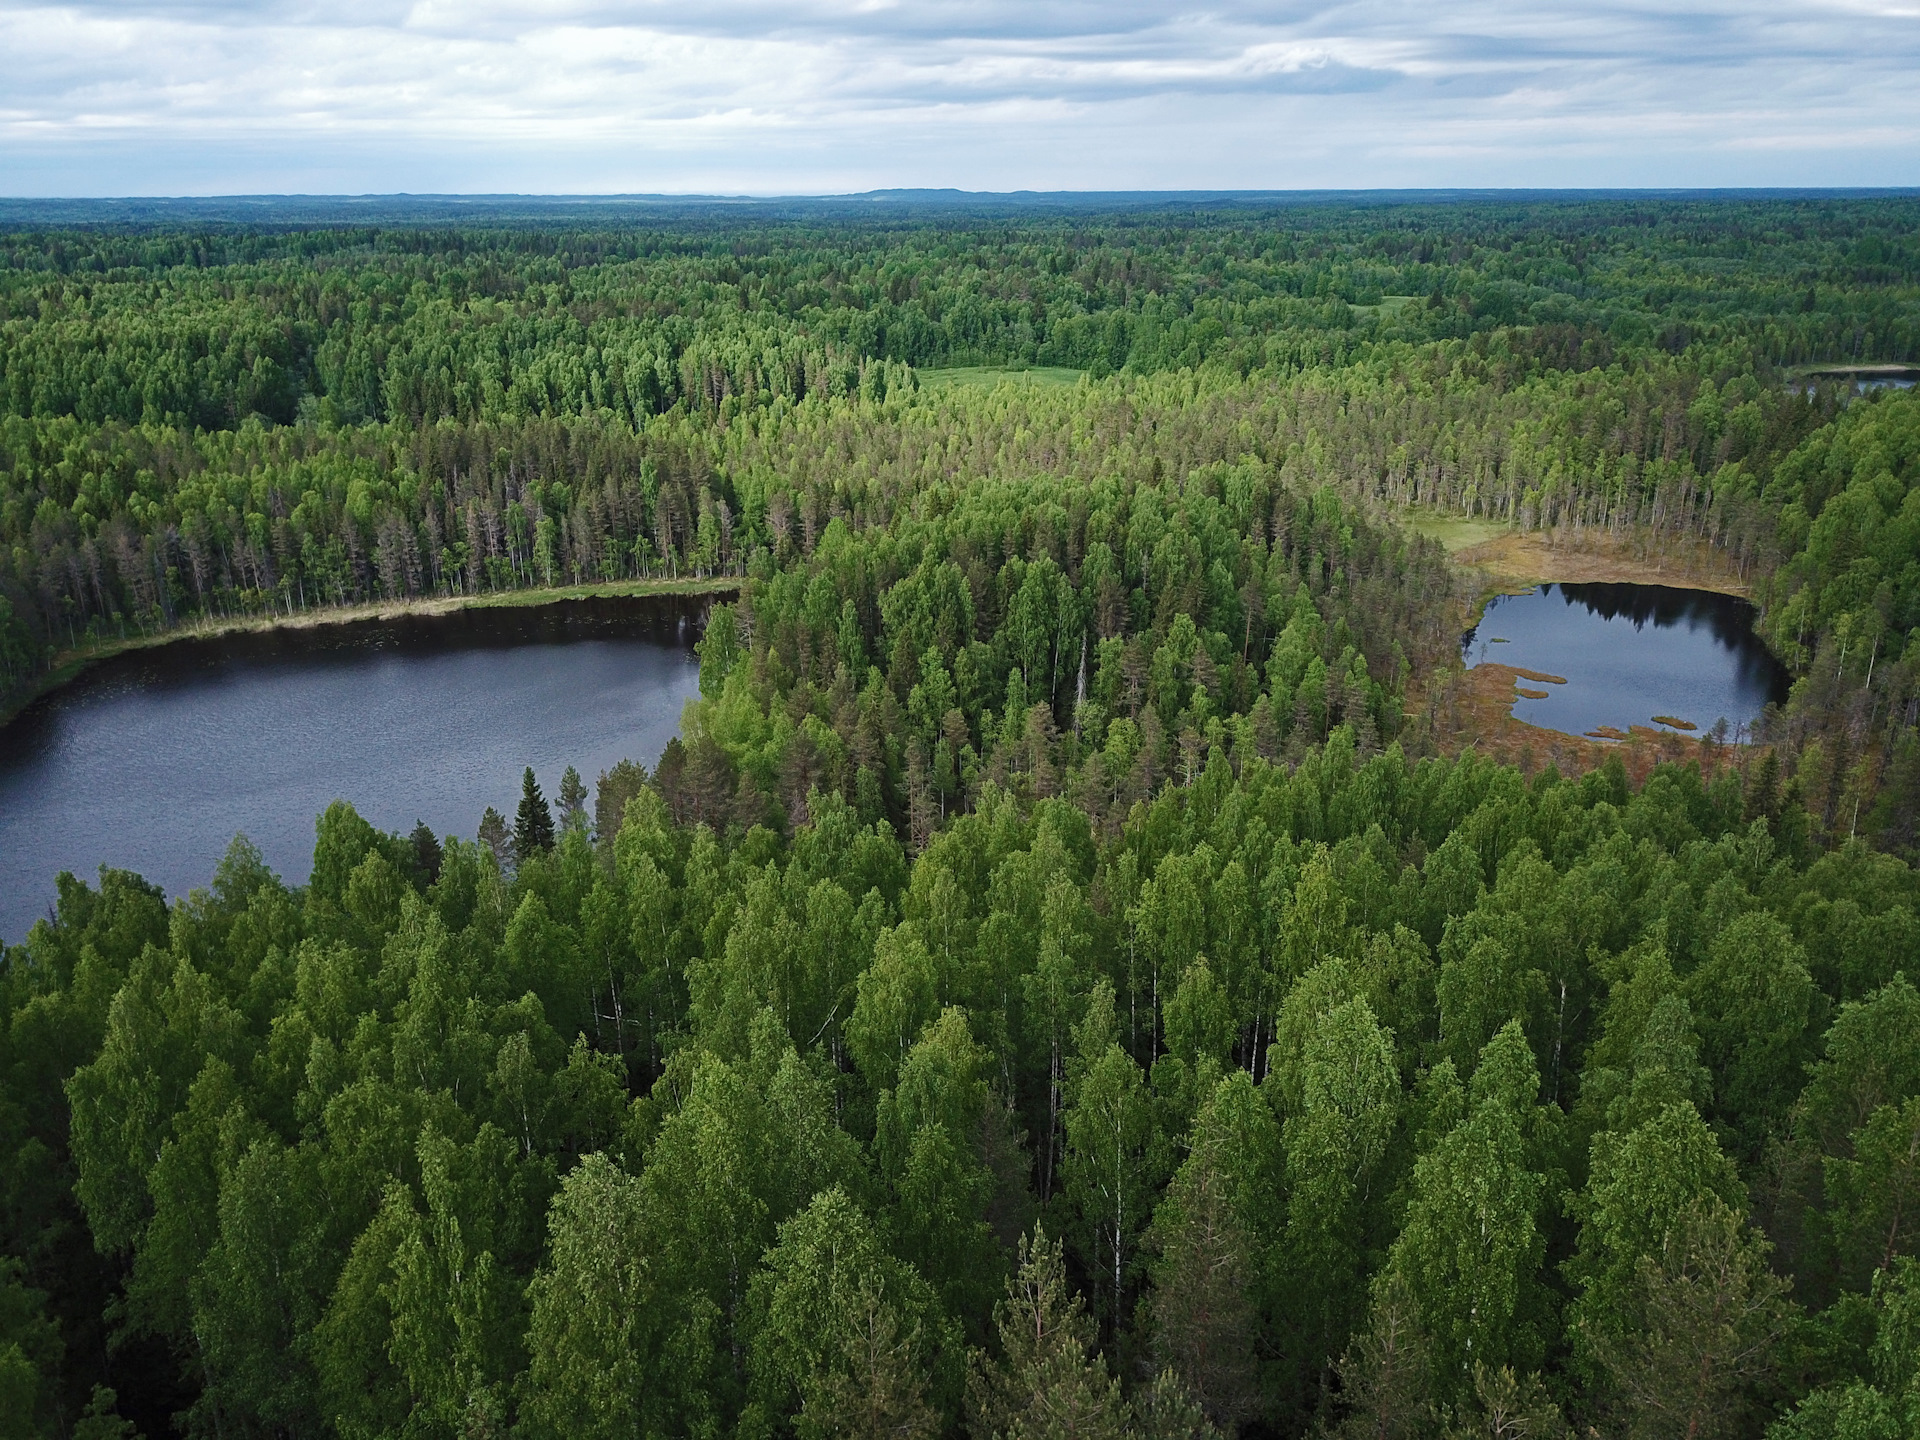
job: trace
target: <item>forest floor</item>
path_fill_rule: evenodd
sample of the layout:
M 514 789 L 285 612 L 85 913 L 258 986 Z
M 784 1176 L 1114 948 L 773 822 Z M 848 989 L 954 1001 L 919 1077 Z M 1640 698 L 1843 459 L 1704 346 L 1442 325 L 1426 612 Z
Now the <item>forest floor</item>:
M 72 681 L 91 666 L 124 653 L 185 641 L 281 630 L 301 630 L 414 616 L 441 616 L 468 609 L 531 607 L 586 599 L 667 596 L 726 595 L 738 590 L 740 582 L 736 576 L 680 580 L 630 580 L 480 593 L 475 595 L 426 597 L 317 608 L 291 613 L 240 615 L 192 621 L 165 630 L 92 639 L 56 654 L 52 667 L 31 686 L 0 701 L 0 727 L 4 725 L 34 701 Z

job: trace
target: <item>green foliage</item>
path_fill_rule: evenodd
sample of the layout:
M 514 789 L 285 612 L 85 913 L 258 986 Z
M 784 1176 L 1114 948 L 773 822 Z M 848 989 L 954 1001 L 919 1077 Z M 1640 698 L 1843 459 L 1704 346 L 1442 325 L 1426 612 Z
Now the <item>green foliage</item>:
M 437 877 L 342 804 L 320 819 L 313 882 L 289 892 L 244 844 L 172 912 L 129 876 L 62 882 L 60 909 L 4 962 L 8 1241 L 33 1316 L 8 1380 L 50 1424 L 77 1424 L 103 1374 L 74 1343 L 86 1303 L 174 1354 L 181 1408 L 299 1434 L 363 1437 L 515 1426 L 530 1434 L 940 1431 L 964 1412 L 999 1432 L 1054 1423 L 1032 1408 L 1035 1385 L 1064 1384 L 1095 1429 L 1347 1425 L 1414 1437 L 1548 1415 L 1527 1377 L 1544 1374 L 1572 1422 L 1664 1433 L 1680 1414 L 1732 1425 L 1804 1396 L 1811 1417 L 1878 1383 L 1870 1335 L 1806 1358 L 1772 1266 L 1791 1269 L 1817 1324 L 1842 1336 L 1909 1260 L 1916 1006 L 1903 974 L 1839 1004 L 1859 967 L 1834 961 L 1837 897 L 1864 894 L 1894 934 L 1915 893 L 1901 862 L 1847 851 L 1796 866 L 1730 807 L 1705 823 L 1676 771 L 1624 796 L 1611 785 L 1529 787 L 1486 761 L 1358 754 L 1344 725 L 1291 769 L 1250 754 L 1168 779 L 1126 815 L 987 785 L 909 861 L 890 827 L 818 787 L 791 830 L 676 822 L 666 778 L 639 784 L 609 845 L 567 826 L 505 877 L 487 849 L 448 836 Z M 1486 946 L 1580 998 L 1561 1018 L 1460 985 Z M 1061 1342 L 1027 1356 L 992 1319 L 1002 1282 Z M 91 1282 L 63 1234 L 125 1267 Z M 985 1351 L 967 1412 L 958 1371 L 964 1343 Z M 1550 1097 L 1540 1057 L 1558 1047 L 1567 1111 Z M 1040 1213 L 1067 1241 L 1014 1248 Z
M 1149 1241 L 1155 1252 L 1152 1289 L 1143 1309 L 1155 1359 L 1165 1374 L 1176 1376 L 1211 1423 L 1227 1434 L 1261 1413 L 1263 1399 L 1259 1362 L 1275 1226 L 1266 1204 L 1279 1166 L 1279 1135 L 1269 1110 L 1262 1104 L 1245 1072 L 1238 1070 L 1220 1080 L 1191 1130 L 1189 1155 L 1173 1178 L 1154 1216 Z
M 1392 1246 L 1374 1303 L 1384 1310 L 1401 1284 L 1430 1350 L 1433 1392 L 1443 1404 L 1463 1400 L 1470 1391 L 1473 1364 L 1536 1366 L 1543 1357 L 1544 1296 L 1540 1292 L 1542 1177 L 1528 1167 L 1524 1134 L 1539 1085 L 1518 1024 L 1510 1021 L 1483 1051 L 1469 1113 L 1417 1161 L 1405 1224 Z
M 173 901 L 125 873 L 60 879 L 57 911 L 0 959 L 0 1423 L 31 1436 L 191 1432 L 299 1436 L 1181 1436 L 1279 1431 L 1403 1438 L 1752 1433 L 1770 1412 L 1792 1440 L 1910 1433 L 1914 1400 L 1919 881 L 1898 853 L 1912 838 L 1911 398 L 1795 393 L 1773 366 L 1904 353 L 1913 336 L 1910 200 L 1419 207 L 986 226 L 243 234 L 14 236 L 0 268 L 0 684 L 25 684 L 55 646 L 212 615 L 651 576 L 725 579 L 700 644 L 700 695 L 653 774 L 632 763 L 560 782 L 557 820 L 529 770 L 514 825 L 490 809 L 474 841 L 381 834 L 342 802 L 319 817 L 310 882 L 288 889 L 239 841 L 204 890 Z M 1805 672 L 1744 784 L 1666 765 L 1637 787 L 1617 765 L 1571 783 L 1437 750 L 1433 677 L 1456 653 L 1457 583 L 1442 554 L 1384 513 L 1410 501 L 1522 526 L 1659 524 L 1752 570 L 1773 643 Z M 915 365 L 1071 366 L 1086 380 L 919 385 Z
M 1796 366 L 1910 358 L 1916 337 L 1909 198 L 1243 209 L 1147 221 L 1132 215 L 770 225 L 736 216 L 723 244 L 693 211 L 622 231 L 32 232 L 0 243 L 0 692 L 19 692 L 63 649 L 205 618 L 615 580 L 731 577 L 752 591 L 702 645 L 702 693 L 711 703 L 769 626 L 781 671 L 751 673 L 764 722 L 712 733 L 733 764 L 689 743 L 687 801 L 718 821 L 744 768 L 754 783 L 742 816 L 799 810 L 816 780 L 854 796 L 864 770 L 888 813 L 918 836 L 984 773 L 1057 784 L 1053 734 L 1111 749 L 1115 806 L 1204 761 L 1216 722 L 1268 757 L 1303 751 L 1344 719 L 1364 755 L 1401 728 L 1406 673 L 1444 656 L 1436 569 L 1384 555 L 1355 510 L 1410 502 L 1510 526 L 1633 527 L 1722 547 L 1766 602 L 1767 638 L 1805 677 L 1774 738 L 1812 834 L 1912 846 L 1920 801 L 1913 707 L 1915 398 L 1795 382 Z M 1003 384 L 918 385 L 913 367 L 1013 366 Z M 842 666 L 852 693 L 766 707 L 794 681 L 830 691 Z M 877 667 L 914 731 L 866 702 Z M 1143 762 L 1129 734 L 1145 703 L 1158 723 Z M 1867 697 L 1868 731 L 1831 720 Z
M 529 1364 L 524 1381 L 524 1422 L 531 1432 L 557 1436 L 610 1437 L 634 1434 L 643 1423 L 648 1374 L 641 1338 L 646 1333 L 648 1281 L 640 1184 L 602 1154 L 589 1155 L 565 1180 L 549 1212 L 548 1260 L 530 1286 Z
M 871 1225 L 841 1190 L 834 1188 L 817 1196 L 807 1209 L 782 1225 L 778 1243 L 767 1255 L 750 1301 L 756 1313 L 752 1363 L 757 1386 L 770 1414 L 794 1416 L 795 1432 L 805 1440 L 844 1435 L 930 1436 L 941 1428 L 934 1402 L 950 1410 L 958 1396 L 960 1351 L 930 1287 L 911 1266 L 886 1256 Z
M 968 1422 L 971 1433 L 994 1440 L 1063 1440 L 1067 1437 L 1116 1440 L 1127 1432 L 1127 1407 L 1117 1380 L 1110 1376 L 1095 1346 L 1094 1326 L 1068 1284 L 1060 1248 L 1037 1229 L 1031 1239 L 1021 1238 L 1018 1269 L 1008 1282 L 1006 1297 L 995 1308 L 998 1354 L 976 1356 L 968 1387 Z
M 516 864 L 524 865 L 535 853 L 551 850 L 554 843 L 554 826 L 550 810 L 530 766 L 524 771 L 522 795 L 516 815 L 513 834 L 513 847 Z

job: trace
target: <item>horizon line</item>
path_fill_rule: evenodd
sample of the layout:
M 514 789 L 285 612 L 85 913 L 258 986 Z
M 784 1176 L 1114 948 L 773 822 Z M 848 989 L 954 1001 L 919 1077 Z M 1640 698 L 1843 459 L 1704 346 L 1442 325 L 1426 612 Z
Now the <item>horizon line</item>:
M 766 204 L 799 202 L 884 201 L 893 199 L 1071 201 L 1124 200 L 1195 201 L 1213 200 L 1334 199 L 1353 197 L 1489 198 L 1552 197 L 1605 198 L 1819 197 L 1824 198 L 1920 196 L 1920 184 L 1873 186 L 1632 186 L 1586 187 L 1497 186 L 1128 189 L 968 190 L 957 187 L 882 187 L 861 191 L 679 192 L 361 191 L 357 192 L 243 191 L 196 194 L 109 195 L 33 195 L 0 193 L 0 206 L 79 205 L 186 205 L 248 203 L 324 202 L 344 204 L 402 201 L 459 204 L 498 202 L 584 205 L 630 203 Z

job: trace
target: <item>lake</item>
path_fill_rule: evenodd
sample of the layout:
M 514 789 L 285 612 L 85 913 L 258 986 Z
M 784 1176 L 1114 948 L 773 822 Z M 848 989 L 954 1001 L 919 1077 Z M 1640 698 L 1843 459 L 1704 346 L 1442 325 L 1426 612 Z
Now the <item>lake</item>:
M 288 883 L 303 883 L 309 873 L 316 815 L 342 797 L 382 830 L 410 830 L 418 821 L 471 839 L 489 803 L 512 819 L 524 767 L 531 764 L 557 815 L 556 793 L 566 765 L 576 766 L 587 784 L 624 757 L 652 765 L 678 728 L 683 704 L 697 693 L 698 662 L 690 646 L 707 602 L 674 596 L 463 610 L 452 614 L 183 641 L 114 658 L 39 701 L 0 731 L 0 940 L 17 943 L 50 906 L 61 869 L 93 881 L 102 863 L 139 872 L 173 896 L 206 885 L 235 832 L 244 832 Z
M 1756 609 L 1745 600 L 1706 591 L 1640 584 L 1550 584 L 1522 594 L 1496 597 L 1462 644 L 1469 665 L 1492 661 L 1562 679 L 1564 683 L 1521 680 L 1523 688 L 1544 693 L 1544 698 L 1522 697 L 1511 712 L 1526 723 L 1581 736 L 1607 725 L 1623 732 L 1633 725 L 1653 725 L 1657 717 L 1690 722 L 1698 735 L 1725 717 L 1729 726 L 1750 725 L 1769 702 L 1785 701 L 1791 677 L 1753 631 Z
M 1920 368 L 1895 364 L 1837 366 L 1809 371 L 1792 381 L 1792 389 L 1803 392 L 1822 385 L 1847 384 L 1853 394 L 1869 394 L 1882 391 L 1913 389 L 1920 380 Z

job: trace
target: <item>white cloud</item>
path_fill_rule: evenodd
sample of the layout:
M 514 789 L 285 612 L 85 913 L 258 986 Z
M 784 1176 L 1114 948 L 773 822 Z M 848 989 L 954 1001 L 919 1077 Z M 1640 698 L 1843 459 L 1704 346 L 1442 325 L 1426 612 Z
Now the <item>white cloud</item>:
M 1076 189 L 1420 185 L 1909 184 L 1920 182 L 1920 13 L 1910 0 L 1538 4 L 1220 3 L 1188 10 L 1147 4 L 714 0 L 696 6 L 585 0 L 314 4 L 309 1 L 37 4 L 0 3 L 0 192 L 72 194 L 323 190 L 804 192 L 895 185 Z

